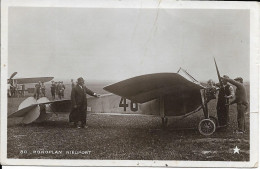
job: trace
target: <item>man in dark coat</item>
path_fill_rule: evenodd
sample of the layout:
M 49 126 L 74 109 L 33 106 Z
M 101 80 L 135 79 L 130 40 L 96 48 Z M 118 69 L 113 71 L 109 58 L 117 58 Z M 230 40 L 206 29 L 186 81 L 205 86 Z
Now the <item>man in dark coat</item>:
M 229 119 L 229 108 L 228 103 L 229 105 L 229 99 L 233 98 L 234 96 L 234 90 L 232 86 L 228 84 L 226 80 L 223 78 L 228 78 L 228 76 L 224 75 L 222 80 L 223 86 L 223 87 L 220 86 L 219 94 L 218 95 L 217 108 L 217 112 L 218 122 L 220 127 L 226 127 L 228 125 Z
M 77 125 L 77 128 L 87 128 L 86 122 L 86 118 L 87 102 L 86 94 L 88 94 L 92 96 L 98 97 L 100 96 L 89 89 L 84 85 L 84 80 L 81 76 L 79 79 L 78 77 L 77 85 L 72 89 L 71 94 L 72 110 L 70 114 L 69 119 L 70 123 L 73 123 Z
M 247 110 L 249 105 L 247 99 L 247 95 L 245 87 L 243 84 L 243 79 L 240 77 L 239 77 L 235 79 L 234 80 L 229 78 L 223 78 L 223 79 L 236 86 L 235 99 L 229 104 L 231 105 L 233 104 L 237 104 L 237 117 L 238 129 L 238 133 L 244 133 L 245 131 L 245 114 Z

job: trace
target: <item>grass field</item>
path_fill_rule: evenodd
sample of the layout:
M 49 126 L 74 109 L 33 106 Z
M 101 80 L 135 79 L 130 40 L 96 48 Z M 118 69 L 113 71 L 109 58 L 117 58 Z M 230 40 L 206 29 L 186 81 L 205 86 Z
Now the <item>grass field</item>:
M 63 114 L 56 116 L 54 113 L 49 120 L 43 123 L 35 123 L 27 125 L 20 124 L 20 118 L 14 118 L 8 119 L 8 141 L 8 158 L 25 159 L 106 159 L 129 160 L 199 160 L 204 161 L 208 160 L 221 161 L 249 161 L 249 115 L 246 116 L 247 132 L 243 135 L 238 135 L 232 132 L 236 129 L 236 106 L 230 106 L 230 125 L 226 130 L 222 129 L 217 130 L 213 135 L 206 137 L 201 135 L 196 128 L 197 124 L 192 117 L 183 120 L 173 119 L 169 120 L 169 127 L 165 130 L 161 129 L 161 119 L 158 117 L 117 116 L 88 115 L 87 122 L 90 128 L 86 129 L 79 129 L 73 128 L 68 125 L 68 114 Z M 8 98 L 8 114 L 14 112 L 17 108 L 19 104 L 24 98 Z M 209 106 L 210 113 L 215 114 L 216 101 L 212 101 Z M 89 88 L 99 93 L 106 93 L 98 86 L 89 86 Z M 70 89 L 68 84 L 64 97 L 69 98 Z M 234 154 L 233 149 L 237 146 L 240 150 L 240 154 Z M 50 99 L 50 94 L 48 90 L 47 95 Z M 184 129 L 188 126 L 191 129 Z M 249 85 L 247 87 L 249 92 Z M 79 151 L 86 151 L 80 153 Z

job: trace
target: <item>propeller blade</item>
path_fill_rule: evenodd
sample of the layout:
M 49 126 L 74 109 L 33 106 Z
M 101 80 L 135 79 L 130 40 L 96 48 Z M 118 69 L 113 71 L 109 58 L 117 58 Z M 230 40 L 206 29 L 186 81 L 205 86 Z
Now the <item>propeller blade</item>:
M 17 73 L 18 72 L 14 72 L 10 77 L 11 80 Z
M 222 82 L 221 78 L 217 64 L 215 58 L 214 59 L 215 65 L 218 77 L 219 83 L 220 83 L 220 87 L 224 88 L 222 87 L 224 87 Z

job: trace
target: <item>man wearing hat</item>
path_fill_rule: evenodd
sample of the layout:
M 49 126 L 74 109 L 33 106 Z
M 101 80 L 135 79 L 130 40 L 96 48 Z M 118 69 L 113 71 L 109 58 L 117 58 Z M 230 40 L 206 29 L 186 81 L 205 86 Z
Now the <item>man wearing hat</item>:
M 73 88 L 71 92 L 72 110 L 69 117 L 69 122 L 74 124 L 77 125 L 77 128 L 87 128 L 86 122 L 86 118 L 87 102 L 86 94 L 88 94 L 92 96 L 98 97 L 100 96 L 89 89 L 84 85 L 84 79 L 81 77 L 77 79 L 77 85 Z
M 223 77 L 223 79 L 236 86 L 235 98 L 236 99 L 229 104 L 231 105 L 236 103 L 237 105 L 237 117 L 238 129 L 238 133 L 244 133 L 245 129 L 245 113 L 248 107 L 248 104 L 246 90 L 243 84 L 243 79 L 240 77 L 233 79 L 235 80 L 225 77 Z
M 228 84 L 226 80 L 224 79 L 222 79 L 223 86 L 219 86 L 220 88 L 218 96 L 217 107 L 217 111 L 218 123 L 220 127 L 226 127 L 228 125 L 229 119 L 229 108 L 228 103 L 229 105 L 229 99 L 233 98 L 234 96 L 234 90 L 232 86 Z M 225 75 L 223 77 L 227 78 L 229 77 Z

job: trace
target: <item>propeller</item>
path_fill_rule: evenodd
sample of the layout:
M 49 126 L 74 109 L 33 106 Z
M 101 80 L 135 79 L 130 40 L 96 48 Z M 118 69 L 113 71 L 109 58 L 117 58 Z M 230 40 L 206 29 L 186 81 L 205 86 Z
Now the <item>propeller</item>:
M 17 73 L 18 72 L 14 72 L 10 77 L 9 79 L 12 79 Z
M 221 78 L 218 68 L 215 58 L 214 59 L 215 64 L 218 77 L 219 83 L 221 88 L 224 88 Z
M 10 77 L 8 80 L 8 84 L 13 83 L 11 81 L 13 77 L 18 73 L 16 72 L 14 72 Z
M 217 72 L 218 78 L 220 84 L 220 88 L 223 90 L 224 90 L 224 86 L 222 81 L 221 78 L 218 68 L 215 58 L 214 59 L 214 60 Z M 228 103 L 228 99 L 225 99 L 226 103 L 227 105 Z M 226 96 L 226 94 L 223 95 Z

